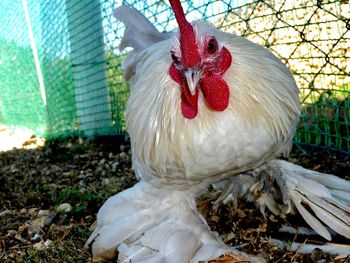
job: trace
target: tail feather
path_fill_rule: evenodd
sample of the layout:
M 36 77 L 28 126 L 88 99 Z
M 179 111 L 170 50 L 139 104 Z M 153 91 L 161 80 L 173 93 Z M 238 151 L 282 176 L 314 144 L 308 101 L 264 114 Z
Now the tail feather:
M 312 196 L 308 198 L 310 199 L 309 200 L 319 207 L 328 211 L 334 215 L 342 221 L 350 226 L 350 216 L 349 218 L 350 212 L 350 207 L 347 207 L 336 199 L 324 199 L 326 200 L 316 198 Z
M 311 228 L 321 236 L 328 240 L 332 240 L 331 235 L 324 225 L 314 216 L 302 205 L 302 202 L 303 198 L 298 194 L 292 194 L 291 197 L 294 204 L 301 215 Z
M 138 51 L 139 51 L 151 45 L 163 40 L 168 39 L 167 34 L 161 33 L 157 30 L 147 18 L 137 10 L 131 6 L 124 5 L 117 8 L 114 13 L 115 18 L 124 23 L 127 28 L 124 33 L 120 48 L 123 49 L 126 47 L 131 47 Z
M 350 182 L 347 181 L 343 179 L 330 174 L 322 173 L 302 168 L 303 167 L 299 166 L 289 163 L 296 171 L 299 175 L 303 177 L 319 183 L 328 188 L 333 189 L 342 190 L 349 193 L 350 191 Z
M 281 249 L 286 249 L 297 252 L 303 254 L 309 254 L 313 252 L 316 248 L 319 249 L 328 254 L 337 255 L 335 254 L 342 255 L 350 255 L 350 245 L 332 243 L 318 244 L 303 243 L 293 242 L 292 243 L 279 240 L 275 239 L 270 239 L 270 243 L 280 248 Z M 345 262 L 348 257 L 344 256 L 344 258 L 342 258 Z M 340 263 L 343 260 L 339 260 Z
M 271 212 L 284 218 L 287 214 L 297 210 L 308 224 L 320 235 L 326 239 L 331 241 L 331 235 L 326 226 L 332 229 L 339 234 L 350 239 L 350 181 L 345 180 L 330 174 L 324 174 L 306 169 L 300 166 L 281 160 L 273 160 L 268 162 L 262 167 L 241 175 L 239 177 L 235 176 L 231 183 L 240 184 L 240 179 L 243 183 L 245 175 L 249 179 L 250 187 L 246 195 L 234 191 L 228 192 L 223 191 L 226 195 L 231 195 L 231 198 L 238 199 L 243 196 L 249 201 L 255 201 L 263 212 L 266 206 Z M 265 187 L 266 175 L 277 183 L 272 184 L 272 188 L 266 191 Z M 230 183 L 226 182 L 225 187 L 230 187 Z M 221 196 L 221 200 L 225 200 L 225 196 Z M 266 184 L 271 185 L 271 183 Z
M 337 197 L 337 199 L 341 199 L 342 201 L 346 203 L 350 203 L 350 191 L 348 192 L 340 190 L 332 189 L 331 192 L 333 196 Z
M 321 200 L 314 197 L 310 197 L 307 199 L 307 203 L 318 217 L 327 225 L 339 234 L 344 236 L 350 239 L 350 220 L 349 215 L 347 215 L 341 210 L 324 200 Z
M 115 10 L 114 14 L 115 18 L 123 23 L 126 27 L 124 34 L 120 43 L 119 48 L 121 51 L 127 47 L 132 47 L 134 50 L 128 53 L 122 64 L 123 70 L 123 76 L 126 81 L 130 81 L 134 75 L 138 64 L 142 59 L 142 54 L 148 47 L 161 41 L 163 41 L 169 38 L 169 33 L 160 33 L 150 22 L 146 17 L 137 10 L 131 6 L 127 5 L 122 5 Z
M 309 217 L 310 213 L 307 208 L 311 209 L 315 215 L 311 221 L 307 221 L 313 229 L 326 239 L 330 240 L 330 233 L 324 228 L 320 228 L 318 223 L 315 224 L 316 217 L 339 234 L 344 236 L 350 239 L 350 202 L 340 198 L 333 194 L 333 191 L 350 191 L 350 182 L 329 174 L 324 174 L 306 169 L 300 166 L 279 160 L 269 162 L 268 167 L 271 169 L 278 169 L 282 171 L 282 176 L 287 183 L 288 189 L 280 189 L 283 190 L 287 190 L 293 201 L 297 209 L 304 218 Z M 298 195 L 298 199 L 294 197 Z

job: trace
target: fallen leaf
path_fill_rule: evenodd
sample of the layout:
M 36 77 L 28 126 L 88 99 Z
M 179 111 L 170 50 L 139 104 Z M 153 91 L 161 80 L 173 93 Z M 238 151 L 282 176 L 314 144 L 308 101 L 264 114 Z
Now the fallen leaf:
M 223 255 L 216 259 L 205 262 L 208 263 L 237 263 L 252 262 L 248 260 L 239 255 L 233 254 L 234 253 L 231 253 Z
M 117 259 L 118 255 L 118 251 L 117 248 L 113 248 L 106 250 L 98 255 L 93 257 L 93 262 L 96 263 L 101 263 L 115 259 Z

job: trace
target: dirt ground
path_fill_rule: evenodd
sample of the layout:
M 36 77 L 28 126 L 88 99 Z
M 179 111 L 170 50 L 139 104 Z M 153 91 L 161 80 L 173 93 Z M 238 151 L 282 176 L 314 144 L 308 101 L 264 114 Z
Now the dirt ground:
M 91 232 L 90 228 L 95 220 L 97 211 L 108 197 L 134 184 L 136 180 L 131 167 L 131 154 L 129 144 L 118 137 L 102 138 L 98 141 L 88 141 L 77 138 L 72 138 L 47 142 L 44 146 L 32 149 L 37 144 L 42 146 L 43 142 L 33 137 L 25 143 L 25 148 L 11 150 L 0 153 L 0 262 L 92 262 L 90 251 L 83 248 L 84 244 Z M 229 205 L 219 207 L 218 211 L 213 210 L 210 199 L 200 199 L 200 205 L 211 228 L 219 233 L 227 244 L 234 245 L 247 252 L 265 257 L 269 262 L 350 262 L 350 258 L 331 256 L 317 249 L 311 254 L 305 255 L 278 248 L 270 243 L 271 238 L 283 239 L 289 242 L 295 240 L 303 243 L 308 237 L 284 234 L 278 231 L 282 226 L 307 226 L 299 216 L 291 216 L 286 219 L 277 218 L 270 213 L 263 216 L 253 205 L 241 202 L 236 209 Z M 293 162 L 318 171 L 330 173 L 349 179 L 350 157 L 336 152 L 297 146 L 289 159 Z M 334 243 L 344 243 L 349 241 L 335 236 Z M 316 241 L 323 243 L 322 238 L 312 237 Z

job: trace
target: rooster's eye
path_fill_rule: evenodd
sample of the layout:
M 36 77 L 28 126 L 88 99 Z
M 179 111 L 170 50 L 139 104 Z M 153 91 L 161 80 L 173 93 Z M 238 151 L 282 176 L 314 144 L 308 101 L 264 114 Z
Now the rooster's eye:
M 216 52 L 218 48 L 218 44 L 216 39 L 215 38 L 211 38 L 208 43 L 207 46 L 207 52 L 211 54 L 215 53 Z

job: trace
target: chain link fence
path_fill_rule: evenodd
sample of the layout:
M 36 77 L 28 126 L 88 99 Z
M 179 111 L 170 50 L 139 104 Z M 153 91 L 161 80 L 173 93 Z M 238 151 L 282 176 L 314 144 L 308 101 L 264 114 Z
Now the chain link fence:
M 0 123 L 10 126 L 24 126 L 50 137 L 77 133 L 90 136 L 124 133 L 124 110 L 128 95 L 128 86 L 122 81 L 121 64 L 125 53 L 119 51 L 118 47 L 124 27 L 112 17 L 113 11 L 123 1 L 101 0 L 2 0 L 0 19 Z M 297 142 L 327 147 L 350 152 L 350 6 L 349 1 L 340 0 L 336 1 L 280 0 L 260 1 L 238 0 L 193 0 L 182 2 L 189 20 L 206 19 L 222 30 L 236 33 L 267 47 L 283 61 L 291 70 L 301 90 L 301 98 L 303 102 L 303 112 L 296 137 Z M 176 26 L 174 16 L 165 0 L 128 0 L 127 3 L 132 5 L 142 12 L 161 31 L 172 31 Z

